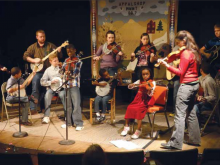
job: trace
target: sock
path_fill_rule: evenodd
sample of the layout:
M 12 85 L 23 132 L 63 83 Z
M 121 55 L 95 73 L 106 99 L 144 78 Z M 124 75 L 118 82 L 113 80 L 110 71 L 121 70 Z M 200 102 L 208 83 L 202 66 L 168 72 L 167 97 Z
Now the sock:
M 97 111 L 96 116 L 100 116 L 100 112 L 99 114 Z

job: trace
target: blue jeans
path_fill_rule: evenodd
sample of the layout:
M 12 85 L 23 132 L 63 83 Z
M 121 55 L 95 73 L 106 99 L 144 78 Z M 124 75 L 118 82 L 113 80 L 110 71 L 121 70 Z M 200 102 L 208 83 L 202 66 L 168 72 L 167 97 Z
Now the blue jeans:
M 180 84 L 180 80 L 178 76 L 178 78 L 176 77 L 175 76 L 173 83 L 174 81 L 173 95 L 173 113 L 175 113 L 176 106 L 176 102 L 177 94 Z
M 45 95 L 44 101 L 45 103 L 45 112 L 44 116 L 47 117 L 51 116 L 50 115 L 50 113 L 51 101 L 52 99 L 55 94 L 55 92 L 54 92 L 50 89 L 48 89 Z M 64 90 L 60 91 L 59 90 L 58 94 L 60 98 L 63 105 L 64 105 L 65 102 L 64 101 L 65 94 Z
M 185 119 L 187 119 L 188 130 L 189 134 L 189 142 L 195 144 L 200 144 L 201 140 L 200 133 L 199 125 L 195 109 L 193 109 L 194 104 L 194 100 L 199 87 L 199 86 L 198 82 L 197 84 L 181 84 L 178 91 L 176 101 L 176 108 L 174 120 L 174 129 L 171 137 L 168 143 L 169 145 L 178 149 L 182 149 L 183 140 L 184 136 L 185 123 Z
M 36 73 L 36 74 L 33 79 L 32 82 L 32 92 L 31 96 L 32 94 L 37 100 L 38 98 L 39 105 L 40 103 L 40 108 L 41 110 L 44 109 L 44 99 L 45 91 L 45 87 L 42 87 L 40 84 L 40 79 L 42 78 L 43 74 L 44 73 Z M 37 110 L 37 104 L 35 104 L 35 103 L 31 101 L 30 104 L 30 109 L 33 110 Z
M 28 115 L 29 103 L 27 95 L 26 97 L 20 97 L 20 101 L 22 109 L 22 122 L 27 122 L 28 120 Z M 18 97 L 10 96 L 9 95 L 6 97 L 6 101 L 11 104 L 15 103 L 19 103 L 19 99 Z
M 103 68 L 101 69 L 106 69 L 108 72 L 110 76 L 114 76 L 117 72 L 117 67 L 105 67 L 107 68 Z
M 67 110 L 68 114 L 68 116 L 67 121 L 68 125 L 73 125 L 75 122 L 76 126 L 83 126 L 82 116 L 81 112 L 81 108 L 80 104 L 81 104 L 80 92 L 79 87 L 71 87 L 73 88 L 68 88 L 67 91 L 67 108 L 66 107 L 66 99 L 64 100 L 65 104 L 64 109 L 68 109 Z M 74 105 L 74 109 L 73 107 Z M 66 93 L 66 90 L 65 91 Z
M 95 99 L 95 111 L 96 113 L 99 112 L 100 108 L 99 107 L 101 101 L 102 105 L 102 113 L 106 113 L 106 109 L 107 109 L 108 102 L 112 97 L 110 95 L 106 95 L 106 96 L 101 97 L 103 96 L 96 96 Z

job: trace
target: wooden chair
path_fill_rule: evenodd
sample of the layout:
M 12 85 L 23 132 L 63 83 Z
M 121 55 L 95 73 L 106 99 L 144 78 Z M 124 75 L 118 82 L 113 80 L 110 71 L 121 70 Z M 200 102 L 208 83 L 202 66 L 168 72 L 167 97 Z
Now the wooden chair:
M 6 88 L 7 84 L 7 82 L 4 82 L 1 87 L 2 95 L 2 108 L 1 121 L 3 121 L 4 115 L 4 111 L 5 109 L 6 116 L 9 123 L 10 126 L 10 124 L 9 115 L 7 107 L 12 107 L 10 108 L 17 107 L 20 105 L 17 103 L 11 104 L 7 102 L 6 103 L 5 94 L 7 92 Z M 29 108 L 30 119 L 31 117 L 31 121 L 32 123 L 32 118 L 31 113 Z
M 106 115 L 110 115 L 111 120 L 111 124 L 113 124 L 115 119 L 115 101 L 116 89 L 115 87 L 113 91 L 113 95 L 112 99 L 111 99 L 107 102 L 110 103 L 111 107 L 110 112 L 108 113 L 106 113 Z M 90 123 L 93 124 L 93 103 L 95 100 L 95 98 L 90 98 Z
M 151 128 L 151 137 L 153 137 L 153 133 L 155 117 L 156 113 L 163 112 L 164 112 L 164 113 L 168 127 L 168 129 L 169 131 L 170 127 L 166 112 L 167 103 L 168 95 L 168 87 L 166 86 L 156 85 L 155 92 L 153 96 L 151 96 L 155 99 L 155 103 L 154 106 L 148 108 L 148 112 L 147 113 L 149 121 Z M 154 115 L 153 116 L 152 119 L 152 123 L 149 115 L 150 114 Z
M 220 163 L 220 149 L 218 148 L 205 148 L 203 152 L 202 161 L 201 160 L 201 165 L 209 165 L 207 164 L 212 165 L 210 164 L 215 165 L 219 165 Z

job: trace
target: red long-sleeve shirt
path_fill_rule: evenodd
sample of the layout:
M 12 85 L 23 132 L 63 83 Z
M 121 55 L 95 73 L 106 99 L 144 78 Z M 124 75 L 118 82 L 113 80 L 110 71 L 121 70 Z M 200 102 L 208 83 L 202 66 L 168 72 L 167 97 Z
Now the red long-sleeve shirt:
M 198 80 L 198 76 L 197 63 L 195 57 L 195 56 L 192 52 L 188 50 L 184 50 L 180 55 L 180 63 L 178 68 L 177 68 L 170 66 L 168 68 L 169 71 L 177 75 L 178 76 L 180 76 L 180 83 L 187 83 L 191 82 L 196 81 Z

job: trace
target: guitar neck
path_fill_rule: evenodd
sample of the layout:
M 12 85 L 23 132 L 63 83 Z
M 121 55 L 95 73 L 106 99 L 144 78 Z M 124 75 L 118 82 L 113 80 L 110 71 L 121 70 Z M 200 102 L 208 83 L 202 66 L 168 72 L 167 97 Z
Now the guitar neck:
M 58 47 L 58 48 L 54 50 L 42 59 L 42 63 L 43 62 L 48 58 L 50 58 L 48 57 L 58 51 L 58 49 L 62 46 Z
M 27 86 L 25 85 L 29 82 L 28 81 L 33 74 L 33 71 L 26 79 L 23 83 L 22 85 Z
M 108 83 L 110 84 L 117 76 L 117 74 L 116 74 L 112 77 L 113 78 L 109 80 Z

